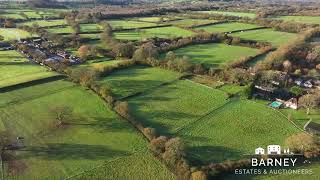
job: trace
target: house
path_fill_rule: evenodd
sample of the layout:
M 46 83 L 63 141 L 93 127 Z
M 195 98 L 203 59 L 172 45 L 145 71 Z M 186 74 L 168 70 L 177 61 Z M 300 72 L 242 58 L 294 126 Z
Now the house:
M 305 87 L 308 88 L 312 88 L 313 87 L 313 83 L 312 85 L 311 80 L 309 80 L 303 83 L 304 88 Z
M 284 107 L 294 109 L 296 109 L 294 110 L 298 109 L 298 102 L 297 98 L 292 98 L 286 101 L 281 99 L 276 99 L 277 102 L 281 102 L 282 103 Z
M 260 155 L 264 154 L 265 152 L 266 151 L 262 148 L 260 147 L 255 149 L 255 154 Z
M 281 153 L 281 149 L 280 145 L 268 145 L 267 150 L 269 155 L 273 154 L 277 154 L 280 155 Z
M 308 132 L 316 135 L 320 135 L 320 124 L 313 122 L 311 121 L 313 120 L 309 120 L 304 126 L 304 130 Z

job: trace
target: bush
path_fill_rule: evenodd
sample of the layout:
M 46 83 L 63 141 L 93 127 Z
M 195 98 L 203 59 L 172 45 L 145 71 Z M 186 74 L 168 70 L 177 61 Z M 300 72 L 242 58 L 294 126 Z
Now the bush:
M 150 140 L 154 139 L 155 137 L 156 139 L 156 132 L 154 128 L 146 127 L 148 128 L 144 128 L 143 130 L 143 134 Z
M 117 102 L 114 108 L 114 109 L 117 113 L 123 117 L 128 118 L 130 118 L 130 112 L 129 107 L 127 102 Z

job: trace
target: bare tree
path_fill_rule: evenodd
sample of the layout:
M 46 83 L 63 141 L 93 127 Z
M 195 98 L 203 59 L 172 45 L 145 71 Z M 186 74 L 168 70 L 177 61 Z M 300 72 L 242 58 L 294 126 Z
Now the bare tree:
M 55 118 L 58 122 L 57 126 L 62 125 L 68 123 L 66 122 L 72 115 L 73 111 L 70 107 L 66 106 L 55 106 L 50 109 L 50 112 Z

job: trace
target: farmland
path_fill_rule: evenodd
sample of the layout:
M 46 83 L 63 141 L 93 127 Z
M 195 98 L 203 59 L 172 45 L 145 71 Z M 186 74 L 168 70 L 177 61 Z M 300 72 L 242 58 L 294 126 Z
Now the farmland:
M 125 29 L 138 28 L 154 26 L 158 25 L 156 23 L 148 22 L 133 21 L 129 20 L 109 20 L 111 21 L 107 21 L 113 28 L 118 29 Z
M 188 27 L 197 26 L 199 25 L 213 23 L 218 21 L 206 19 L 181 19 L 183 20 L 170 21 L 169 23 L 176 26 Z
M 293 33 L 290 33 L 277 31 L 270 29 L 264 29 L 260 30 L 255 30 L 242 32 L 232 33 L 232 36 L 239 37 L 245 39 L 253 40 L 263 42 L 270 42 L 273 46 L 277 47 L 283 44 L 285 44 L 294 39 L 297 35 Z M 278 38 L 273 38 L 276 37 Z
M 263 105 L 248 101 L 238 100 L 237 98 L 227 100 L 225 92 L 218 90 L 208 88 L 185 81 L 182 81 L 156 90 L 148 94 L 130 99 L 129 102 L 137 119 L 147 126 L 155 127 L 161 132 L 165 134 L 177 135 L 185 140 L 188 148 L 187 152 L 191 160 L 200 160 L 203 162 L 220 162 L 227 159 L 237 159 L 246 153 L 250 153 L 257 146 L 266 145 L 271 142 L 278 143 L 283 143 L 284 138 L 298 131 L 281 114 Z M 258 118 L 260 113 L 264 113 L 264 117 Z M 259 132 L 259 136 L 256 136 L 257 132 Z M 285 130 L 281 127 L 287 127 Z
M 102 84 L 106 84 L 110 86 L 117 97 L 123 97 L 131 95 L 136 93 L 145 91 L 153 87 L 159 86 L 163 83 L 172 81 L 178 78 L 181 74 L 157 68 L 149 68 L 141 66 L 131 68 L 117 71 L 107 76 L 99 81 L 98 83 Z
M 225 64 L 239 59 L 244 56 L 253 56 L 257 54 L 259 50 L 245 47 L 235 46 L 226 45 L 224 44 L 213 43 L 211 44 L 192 45 L 173 51 L 179 56 L 184 56 L 188 57 L 188 60 L 193 63 L 203 63 L 211 67 L 213 67 L 217 68 L 221 67 Z M 231 52 L 233 53 L 228 53 Z
M 80 27 L 80 32 L 90 33 L 91 32 L 97 32 L 101 31 L 101 27 L 97 24 L 81 24 Z M 52 33 L 63 34 L 63 33 L 67 33 L 69 34 L 74 33 L 74 32 L 70 26 L 66 26 L 64 27 L 60 27 L 48 28 L 47 30 Z
M 124 40 L 143 40 L 143 39 L 156 37 L 163 38 L 183 37 L 193 36 L 195 33 L 192 32 L 187 30 L 176 27 L 162 27 L 158 28 L 144 29 L 139 30 L 123 31 L 114 33 L 114 37 L 117 39 Z
M 72 85 L 72 83 L 63 81 L 57 81 L 42 85 L 23 89 L 13 92 L 14 94 L 10 92 L 0 95 L 6 97 L 10 96 L 15 98 L 17 94 L 24 94 L 11 103 L 0 109 L 1 113 L 0 117 L 6 128 L 12 135 L 25 137 L 25 146 L 24 151 L 13 151 L 12 156 L 13 160 L 9 160 L 5 167 L 9 173 L 11 178 L 30 179 L 34 177 L 47 177 L 59 179 L 59 178 L 72 176 L 87 170 L 105 165 L 121 166 L 122 172 L 118 171 L 118 175 L 112 173 L 104 177 L 109 178 L 120 176 L 125 172 L 130 172 L 132 178 L 136 176 L 143 177 L 139 172 L 140 169 L 133 169 L 129 166 L 122 166 L 123 163 L 139 162 L 148 161 L 147 165 L 150 171 L 150 176 L 166 178 L 172 178 L 172 175 L 146 150 L 146 141 L 126 122 L 117 118 L 114 113 L 109 110 L 99 98 L 99 97 L 81 87 Z M 64 127 L 59 127 L 55 125 L 57 123 L 49 109 L 57 106 L 70 107 L 74 115 Z M 17 174 L 17 168 L 22 167 L 26 167 L 29 171 L 24 171 L 20 169 Z M 33 109 L 31 112 L 29 108 Z
M 229 16 L 245 17 L 254 18 L 255 18 L 256 15 L 253 13 L 238 12 L 234 12 L 220 11 L 196 11 L 199 13 L 217 14 Z
M 3 87 L 17 84 L 30 81 L 39 79 L 53 76 L 57 74 L 37 65 L 33 64 L 26 59 L 18 53 L 15 51 L 0 51 L 0 68 L 1 74 L 0 83 L 0 87 Z
M 244 30 L 256 28 L 260 27 L 258 25 L 242 23 L 237 23 L 237 22 L 235 23 L 225 23 L 212 25 L 204 26 L 195 29 L 203 30 L 209 32 L 228 32 L 242 30 Z
M 20 24 L 23 25 L 32 26 L 33 24 L 37 24 L 41 27 L 46 27 L 55 26 L 66 25 L 66 23 L 64 19 L 60 19 L 58 20 L 38 20 L 30 21 L 22 23 Z
M 65 10 L 46 9 L 33 10 L 31 9 L 8 9 L 4 11 L 6 12 L 1 13 L 0 16 L 3 16 L 8 18 L 17 19 L 25 19 L 25 17 L 21 15 L 21 13 L 25 14 L 29 19 L 40 19 L 46 17 L 58 17 L 60 11 L 61 12 Z
M 31 37 L 31 34 L 23 30 L 18 29 L 14 28 L 0 28 L 0 33 L 3 37 L 4 35 L 4 40 L 7 41 L 12 40 L 16 40 L 23 39 Z
M 320 24 L 320 17 L 318 16 L 281 16 L 276 18 L 278 19 L 286 21 L 298 22 L 302 23 L 315 24 Z

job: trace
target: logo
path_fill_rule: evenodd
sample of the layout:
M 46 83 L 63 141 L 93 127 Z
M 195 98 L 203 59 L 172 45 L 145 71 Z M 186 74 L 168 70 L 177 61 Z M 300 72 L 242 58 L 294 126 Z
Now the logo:
M 312 169 L 299 169 L 297 165 L 308 164 L 312 164 L 309 160 L 304 158 L 303 154 L 296 154 L 290 151 L 290 149 L 286 147 L 283 148 L 279 145 L 272 144 L 267 146 L 266 149 L 262 147 L 258 147 L 254 150 L 254 154 L 249 155 L 251 158 L 251 168 L 243 169 L 235 169 L 235 175 L 256 175 L 279 174 L 312 174 Z

